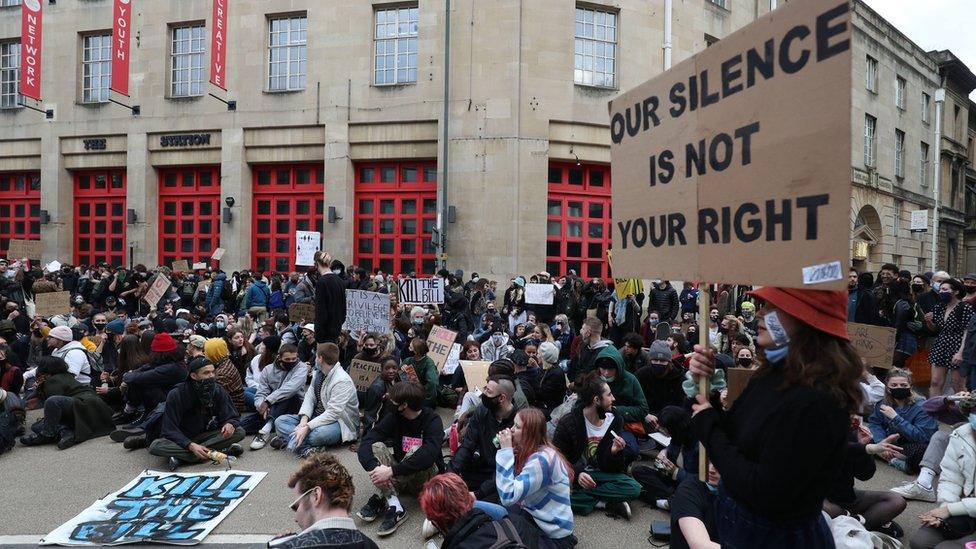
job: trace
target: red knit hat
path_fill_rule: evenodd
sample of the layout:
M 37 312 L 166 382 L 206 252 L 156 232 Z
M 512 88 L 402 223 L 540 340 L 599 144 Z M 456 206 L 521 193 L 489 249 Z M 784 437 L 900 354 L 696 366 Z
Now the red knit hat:
M 813 290 L 775 287 L 763 287 L 747 293 L 771 304 L 810 327 L 814 329 L 848 341 L 850 340 L 847 331 L 847 292 L 839 291 Z
M 166 332 L 155 334 L 151 344 L 151 351 L 163 353 L 175 350 L 177 347 L 176 341 Z

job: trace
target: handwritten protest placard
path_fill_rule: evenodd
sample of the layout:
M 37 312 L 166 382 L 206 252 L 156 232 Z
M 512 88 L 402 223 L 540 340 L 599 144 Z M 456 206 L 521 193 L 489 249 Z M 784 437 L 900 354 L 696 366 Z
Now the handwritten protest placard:
M 611 153 L 613 177 L 612 199 L 613 273 L 615 277 L 676 279 L 820 289 L 843 289 L 850 248 L 852 40 L 850 2 L 838 1 L 790 2 L 636 88 L 616 97 L 610 104 Z M 775 257 L 776 268 L 760 268 Z
M 321 249 L 322 233 L 314 231 L 296 231 L 296 260 L 295 264 L 299 266 L 313 266 L 315 253 Z
M 450 352 L 444 365 L 440 373 L 443 375 L 453 375 L 459 365 L 462 346 L 458 343 L 454 343 L 451 348 Z
M 311 303 L 294 303 L 288 307 L 288 313 L 289 319 L 293 322 L 299 322 L 303 320 L 307 322 L 313 322 L 315 318 L 315 306 Z
M 434 325 L 431 330 L 427 340 L 429 350 L 428 355 L 434 362 L 437 367 L 439 373 L 442 373 L 443 368 L 449 357 L 452 347 L 457 336 L 457 332 L 452 331 L 438 325 Z
M 387 294 L 357 290 L 346 290 L 346 319 L 342 329 L 352 332 L 362 330 L 381 334 L 390 332 L 390 299 Z
M 166 473 L 147 470 L 123 487 L 99 500 L 43 538 L 39 545 L 97 546 L 136 543 L 163 543 L 181 545 L 198 544 L 231 513 L 268 473 L 263 472 L 225 471 L 209 473 Z
M 846 327 L 853 346 L 866 365 L 870 367 L 888 369 L 892 369 L 896 340 L 896 328 L 878 326 L 849 322 Z
M 71 293 L 67 291 L 53 292 L 35 294 L 35 315 L 46 318 L 51 316 L 70 313 L 71 308 L 70 301 Z
M 398 281 L 398 299 L 400 304 L 415 305 L 440 304 L 444 303 L 444 280 L 438 276 L 431 278 L 412 278 L 402 279 Z
M 553 304 L 555 288 L 552 284 L 536 284 L 530 283 L 525 285 L 525 304 L 540 304 L 549 305 Z
M 143 298 L 151 307 L 155 307 L 166 293 L 170 286 L 171 282 L 166 276 L 161 273 L 156 276 L 156 277 Z
M 172 271 L 177 272 L 186 272 L 190 270 L 188 261 L 184 260 L 179 260 L 172 263 Z
M 11 239 L 8 246 L 7 257 L 11 259 L 20 259 L 25 258 L 38 260 L 42 258 L 43 246 L 42 242 L 38 240 Z
M 353 359 L 348 370 L 348 374 L 352 379 L 358 391 L 366 392 L 382 371 L 381 364 L 358 359 Z

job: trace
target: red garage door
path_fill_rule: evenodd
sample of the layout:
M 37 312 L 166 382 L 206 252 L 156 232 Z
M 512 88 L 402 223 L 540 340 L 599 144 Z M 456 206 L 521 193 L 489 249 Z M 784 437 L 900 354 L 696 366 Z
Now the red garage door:
M 174 261 L 185 260 L 189 263 L 204 262 L 209 264 L 212 253 L 219 245 L 219 219 L 220 177 L 219 166 L 159 170 L 159 256 L 161 265 L 171 266 Z
M 39 172 L 23 172 L 21 173 L 0 173 L 0 257 L 6 257 L 10 239 L 22 239 L 35 240 L 40 239 L 40 191 L 41 181 Z
M 611 191 L 610 170 L 608 166 L 551 163 L 549 168 L 547 214 L 547 242 L 546 261 L 547 271 L 554 275 L 566 274 L 571 268 L 580 276 L 587 278 L 608 278 L 610 274 L 605 254 L 611 245 Z
M 90 265 L 104 262 L 118 266 L 125 264 L 126 216 L 126 183 L 124 170 L 103 170 L 95 171 L 74 172 L 74 187 L 75 237 L 74 260 L 75 264 L 86 264 Z
M 354 260 L 357 265 L 371 271 L 377 268 L 388 274 L 411 273 L 434 274 L 436 250 L 431 241 L 432 232 L 436 225 L 437 203 L 436 199 L 437 177 L 436 162 L 361 163 L 356 165 L 355 248 Z
M 324 169 L 321 165 L 257 166 L 253 168 L 254 177 L 253 188 L 254 195 L 252 240 L 253 258 L 253 268 L 261 272 L 271 271 L 286 272 L 295 269 L 295 231 L 314 231 L 323 232 L 324 200 Z

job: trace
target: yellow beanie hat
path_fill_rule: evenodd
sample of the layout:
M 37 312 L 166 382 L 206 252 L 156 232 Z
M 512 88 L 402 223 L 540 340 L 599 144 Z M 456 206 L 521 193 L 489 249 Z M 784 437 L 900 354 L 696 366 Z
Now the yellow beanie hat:
M 204 346 L 204 353 L 208 360 L 210 360 L 215 365 L 220 361 L 229 355 L 229 350 L 226 341 L 221 338 L 212 338 L 207 340 Z

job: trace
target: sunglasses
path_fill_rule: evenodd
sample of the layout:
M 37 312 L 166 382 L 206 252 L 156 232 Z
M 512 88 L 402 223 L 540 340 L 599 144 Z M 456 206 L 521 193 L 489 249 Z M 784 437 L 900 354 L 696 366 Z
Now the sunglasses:
M 303 493 L 290 505 L 290 509 L 294 512 L 297 512 L 300 501 L 317 488 L 313 487 Z

